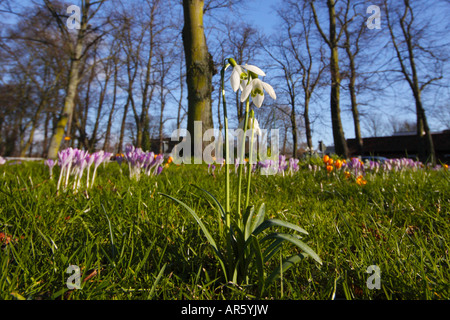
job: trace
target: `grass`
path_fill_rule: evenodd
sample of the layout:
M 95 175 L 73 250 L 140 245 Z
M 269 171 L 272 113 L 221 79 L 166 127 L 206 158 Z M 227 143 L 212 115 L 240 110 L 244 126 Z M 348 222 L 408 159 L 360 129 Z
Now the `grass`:
M 0 252 L 0 299 L 199 299 L 203 300 L 255 298 L 253 287 L 223 282 L 217 261 L 198 225 L 183 208 L 159 193 L 166 193 L 182 200 L 199 214 L 208 228 L 220 228 L 218 214 L 191 183 L 206 189 L 224 203 L 224 171 L 211 176 L 206 165 L 171 166 L 155 178 L 142 177 L 138 182 L 129 180 L 127 166 L 122 165 L 123 175 L 117 163 L 111 163 L 99 168 L 95 186 L 88 191 L 56 193 L 58 167 L 54 171 L 53 181 L 49 179 L 48 169 L 41 163 L 24 163 L 0 166 L 0 232 L 4 235 Z M 449 243 L 450 235 L 450 171 L 425 169 L 366 175 L 367 185 L 357 185 L 354 178 L 346 179 L 341 175 L 324 171 L 313 173 L 305 168 L 291 177 L 255 175 L 252 179 L 252 202 L 257 206 L 265 202 L 268 216 L 297 224 L 308 231 L 309 236 L 303 240 L 322 258 L 322 266 L 311 259 L 306 259 L 285 273 L 267 289 L 262 299 L 450 299 L 450 283 Z M 66 283 L 71 274 L 66 272 L 70 264 L 81 268 L 81 290 L 68 290 Z M 379 266 L 381 273 L 381 289 L 369 289 L 366 284 L 370 274 L 365 271 L 371 265 Z M 270 269 L 274 269 L 283 257 L 295 254 L 295 247 L 284 246 L 278 259 L 272 259 Z

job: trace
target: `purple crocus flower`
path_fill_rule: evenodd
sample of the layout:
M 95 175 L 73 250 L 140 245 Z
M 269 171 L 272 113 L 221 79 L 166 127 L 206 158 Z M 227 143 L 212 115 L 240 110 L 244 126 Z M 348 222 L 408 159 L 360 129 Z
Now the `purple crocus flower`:
M 299 159 L 291 158 L 289 160 L 289 173 L 292 175 L 299 170 L 299 165 L 298 167 Z
M 49 168 L 53 168 L 57 163 L 58 162 L 51 159 L 48 159 L 44 161 L 44 164 L 48 166 Z
M 280 155 L 279 157 L 278 166 L 278 172 L 283 174 L 283 176 L 286 169 L 287 169 L 288 165 L 286 161 L 286 157 L 284 155 Z
M 72 161 L 74 155 L 74 151 L 72 148 L 68 148 L 58 152 L 58 165 L 63 169 L 67 167 Z
M 44 164 L 48 166 L 49 168 L 50 175 L 50 179 L 52 179 L 53 175 L 53 173 L 52 175 L 53 167 L 57 164 L 57 160 L 55 161 L 51 159 L 48 159 L 44 161 Z
M 153 161 L 151 166 L 154 167 L 153 171 L 153 175 L 157 175 L 161 173 L 163 169 L 162 165 L 164 161 L 164 156 L 161 154 L 160 154 L 156 156 Z M 147 173 L 150 174 L 150 173 L 151 172 Z
M 68 148 L 58 152 L 58 164 L 61 168 L 59 180 L 58 181 L 57 190 L 59 190 L 62 180 L 65 174 L 65 189 L 67 186 L 70 173 L 71 175 L 71 170 L 73 159 L 75 152 L 76 151 L 72 148 Z
M 215 172 L 216 166 L 213 164 L 208 164 L 208 174 L 213 174 L 211 175 L 215 176 Z
M 119 165 L 120 166 L 124 159 L 124 156 L 121 154 L 117 154 L 115 158 L 115 159 Z
M 0 155 L 0 165 L 2 165 L 6 163 L 6 160 L 2 157 Z
M 105 152 L 102 150 L 99 151 L 94 153 L 91 157 L 93 157 L 94 169 L 94 170 L 92 178 L 91 187 L 92 185 L 93 187 L 96 176 L 96 174 L 97 170 L 101 163 L 102 163 L 109 159 L 112 155 L 112 153 L 106 152 Z

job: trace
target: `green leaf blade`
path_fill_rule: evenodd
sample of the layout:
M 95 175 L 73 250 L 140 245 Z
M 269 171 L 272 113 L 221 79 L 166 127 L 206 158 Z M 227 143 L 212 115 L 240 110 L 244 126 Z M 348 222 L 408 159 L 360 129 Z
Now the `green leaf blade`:
M 298 247 L 320 264 L 322 265 L 322 261 L 318 255 L 309 246 L 302 241 L 296 237 L 292 235 L 283 233 L 271 233 L 262 239 L 261 242 L 271 239 L 282 239 L 286 241 L 290 242 Z

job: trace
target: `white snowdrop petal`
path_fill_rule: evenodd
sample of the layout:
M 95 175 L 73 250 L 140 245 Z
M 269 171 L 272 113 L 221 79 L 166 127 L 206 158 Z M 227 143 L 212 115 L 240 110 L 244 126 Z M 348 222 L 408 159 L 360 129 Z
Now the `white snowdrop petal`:
M 255 80 L 252 80 L 244 89 L 241 95 L 241 102 L 244 102 L 248 97 L 253 87 L 253 81 Z
M 252 100 L 256 107 L 260 108 L 262 104 L 264 99 L 264 95 L 257 94 L 255 97 L 252 97 Z
M 239 71 L 234 68 L 230 78 L 231 85 L 234 92 L 235 92 L 239 89 L 241 80 L 240 79 L 240 75 Z
M 276 99 L 276 94 L 273 88 L 270 84 L 263 82 L 262 83 L 262 84 L 266 92 L 274 99 Z
M 253 65 L 251 65 L 245 64 L 243 67 L 248 70 L 260 76 L 266 76 L 266 75 L 260 68 Z

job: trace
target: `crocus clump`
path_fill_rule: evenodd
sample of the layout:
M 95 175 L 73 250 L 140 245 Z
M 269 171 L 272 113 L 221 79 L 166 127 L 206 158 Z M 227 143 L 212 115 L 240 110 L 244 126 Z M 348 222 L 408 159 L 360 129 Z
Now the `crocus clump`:
M 64 191 L 68 189 L 69 183 L 72 177 L 72 188 L 77 191 L 81 186 L 85 169 L 87 169 L 86 180 L 86 189 L 88 189 L 94 185 L 97 170 L 101 163 L 108 162 L 112 154 L 104 151 L 103 150 L 90 154 L 86 151 L 78 149 L 69 148 L 59 152 L 57 164 L 60 166 L 60 174 L 57 186 L 57 191 L 62 187 Z M 92 176 L 90 174 L 90 169 L 93 164 L 94 168 Z M 50 166 L 51 162 L 45 163 Z
M 282 155 L 279 155 L 278 160 L 268 159 L 263 161 L 259 161 L 255 169 L 259 169 L 259 172 L 264 175 L 280 175 L 284 176 L 289 174 L 291 176 L 299 170 L 299 159 L 291 158 L 288 160 L 286 160 L 286 156 Z
M 164 161 L 164 156 L 161 154 L 155 154 L 152 152 L 145 152 L 140 148 L 136 148 L 131 145 L 127 145 L 125 150 L 124 157 L 128 164 L 129 168 L 129 174 L 131 179 L 139 180 L 141 175 L 144 174 L 148 176 L 152 176 L 159 175 L 163 169 L 162 165 Z

